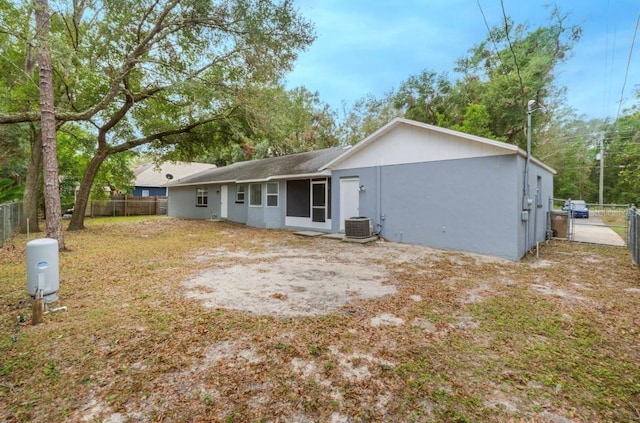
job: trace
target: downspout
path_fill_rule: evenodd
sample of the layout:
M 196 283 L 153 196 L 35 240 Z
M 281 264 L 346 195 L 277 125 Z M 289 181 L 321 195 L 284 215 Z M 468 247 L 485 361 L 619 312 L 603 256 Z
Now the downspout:
M 524 173 L 523 188 L 523 199 L 521 220 L 525 222 L 525 246 L 524 253 L 526 254 L 529 249 L 529 238 L 530 216 L 529 216 L 531 205 L 530 193 L 529 174 L 531 150 L 531 122 L 532 106 L 537 102 L 534 100 L 530 100 L 527 104 L 527 150 Z
M 383 222 L 386 217 L 382 214 L 382 210 L 381 179 L 382 179 L 381 174 L 381 167 L 380 165 L 376 167 L 376 182 L 377 186 L 376 195 L 376 214 L 378 218 L 377 229 L 376 227 L 375 235 L 379 235 L 383 227 Z

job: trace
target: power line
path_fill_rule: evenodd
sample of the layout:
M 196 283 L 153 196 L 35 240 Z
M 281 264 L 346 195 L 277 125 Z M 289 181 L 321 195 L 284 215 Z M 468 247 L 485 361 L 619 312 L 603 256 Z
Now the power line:
M 640 25 L 640 12 L 639 12 L 632 40 L 628 58 L 625 74 L 624 80 L 620 96 L 620 100 L 616 117 L 616 122 L 621 111 L 623 99 L 627 81 L 630 66 L 632 55 L 637 33 Z
M 480 0 L 477 0 L 477 4 L 479 8 L 481 14 L 486 28 L 487 28 L 489 38 L 493 44 L 496 55 L 498 58 L 500 63 L 504 66 L 504 62 L 500 54 L 500 49 L 499 51 L 498 45 L 492 33 L 484 12 L 480 2 Z M 502 72 L 500 72 L 503 76 L 508 83 L 507 75 Z
M 502 13 L 505 27 L 505 34 L 508 45 L 513 57 L 513 59 L 517 74 L 519 80 L 521 93 L 524 99 L 524 84 L 521 75 L 520 69 L 514 49 L 509 35 L 509 31 L 508 20 L 504 6 L 504 0 L 501 0 Z
M 612 48 L 610 48 L 610 37 L 611 9 L 610 1 L 607 1 L 607 14 L 606 12 L 607 20 L 606 30 L 605 51 L 604 80 L 603 89 L 604 94 L 603 97 L 603 111 L 605 114 L 610 104 L 611 98 L 611 92 L 613 75 L 615 52 L 616 33 L 614 30 L 613 35 Z M 610 55 L 610 50 L 611 52 L 611 58 Z

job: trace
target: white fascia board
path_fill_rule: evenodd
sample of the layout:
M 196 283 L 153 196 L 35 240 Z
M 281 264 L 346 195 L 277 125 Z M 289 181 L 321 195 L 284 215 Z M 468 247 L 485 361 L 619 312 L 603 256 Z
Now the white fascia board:
M 271 176 L 266 178 L 256 179 L 237 180 L 236 183 L 252 183 L 267 182 L 276 180 L 297 179 L 303 179 L 310 178 L 331 176 L 331 170 L 322 170 L 324 171 L 314 173 L 302 174 L 281 175 Z
M 170 187 L 191 186 L 206 185 L 227 184 L 234 183 L 239 184 L 256 183 L 287 179 L 301 179 L 331 176 L 331 170 L 324 170 L 320 172 L 302 174 L 280 175 L 272 176 L 265 178 L 252 179 L 234 180 L 206 181 L 194 183 L 178 183 L 167 185 Z
M 193 186 L 209 185 L 224 184 L 233 183 L 236 181 L 234 180 L 222 180 L 220 181 L 206 181 L 190 183 L 181 183 L 169 184 L 168 187 L 174 187 Z

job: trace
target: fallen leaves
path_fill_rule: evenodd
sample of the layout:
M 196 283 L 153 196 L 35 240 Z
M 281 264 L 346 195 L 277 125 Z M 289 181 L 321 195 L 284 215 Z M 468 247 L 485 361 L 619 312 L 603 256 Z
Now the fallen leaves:
M 10 338 L 18 315 L 29 313 L 30 301 L 26 300 L 23 238 L 16 237 L 0 257 L 0 312 L 0 421 L 89 421 L 93 420 L 170 421 L 469 421 L 542 420 L 557 419 L 630 421 L 636 418 L 640 402 L 637 314 L 640 304 L 638 269 L 630 265 L 627 250 L 565 243 L 542 245 L 540 259 L 514 263 L 492 258 L 382 242 L 363 247 L 322 239 L 301 239 L 288 232 L 260 230 L 224 222 L 190 221 L 162 218 L 88 219 L 89 230 L 64 235 L 72 252 L 61 254 L 60 298 L 70 311 L 46 316 L 44 325 L 23 327 L 15 344 Z M 304 269 L 322 268 L 339 284 L 341 272 L 327 267 L 326 257 L 336 257 L 336 264 L 372 263 L 365 276 L 394 290 L 379 298 L 358 298 L 358 290 L 346 289 L 347 305 L 312 316 L 272 316 L 220 308 L 208 308 L 196 298 L 187 298 L 183 282 L 208 271 L 213 275 L 234 266 L 305 260 Z M 284 305 L 298 293 L 309 293 L 302 276 L 289 291 L 272 291 L 266 296 Z

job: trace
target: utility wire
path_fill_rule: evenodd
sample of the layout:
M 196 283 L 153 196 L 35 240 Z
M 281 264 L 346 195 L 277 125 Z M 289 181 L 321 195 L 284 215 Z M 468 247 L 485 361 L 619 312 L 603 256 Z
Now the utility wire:
M 613 31 L 612 40 L 610 40 L 612 13 L 610 1 L 608 0 L 607 3 L 606 13 L 607 19 L 605 46 L 605 59 L 603 89 L 603 97 L 602 95 L 603 103 L 603 112 L 606 114 L 611 101 L 611 96 L 613 75 L 615 54 L 616 35 L 616 31 Z
M 510 39 L 509 32 L 508 20 L 504 6 L 504 0 L 501 0 L 501 4 L 504 23 L 506 40 L 507 40 L 509 48 L 512 54 L 514 63 L 518 77 L 520 85 L 521 92 L 524 101 L 524 86 L 521 75 L 519 65 L 517 61 L 517 57 L 514 50 Z
M 640 11 L 636 23 L 635 30 L 633 35 L 630 49 L 626 68 L 624 80 L 620 96 L 620 100 L 616 117 L 616 122 L 620 114 L 625 90 L 629 71 L 632 55 L 638 29 L 640 25 Z
M 480 0 L 477 0 L 477 4 L 483 19 L 485 26 L 487 29 L 489 38 L 493 44 L 496 55 L 498 57 L 499 61 L 503 66 L 505 63 L 500 54 L 500 49 L 499 51 L 498 45 L 492 33 L 485 14 L 481 5 Z M 502 72 L 500 72 L 503 76 L 508 83 L 507 75 Z

